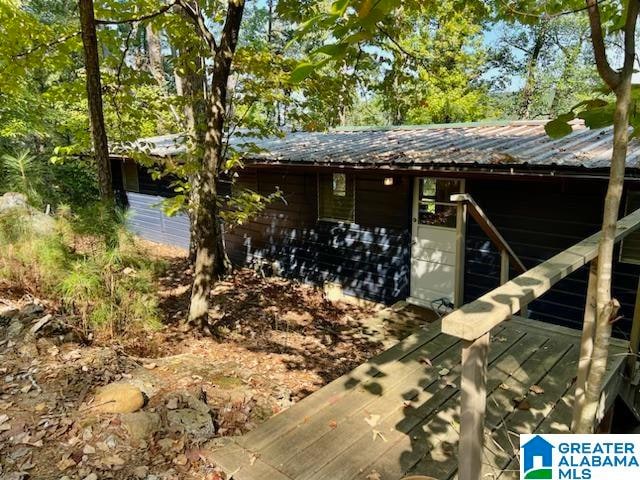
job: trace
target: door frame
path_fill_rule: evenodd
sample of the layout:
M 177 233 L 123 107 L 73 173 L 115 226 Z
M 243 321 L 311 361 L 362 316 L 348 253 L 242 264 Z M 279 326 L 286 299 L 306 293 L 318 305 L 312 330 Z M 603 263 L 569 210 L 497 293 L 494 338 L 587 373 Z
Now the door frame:
M 419 200 L 420 194 L 419 190 L 420 180 L 423 178 L 433 178 L 440 179 L 455 180 L 460 182 L 460 193 L 466 193 L 466 179 L 462 178 L 444 176 L 423 175 L 414 177 L 411 214 L 411 227 L 409 283 L 409 296 L 406 300 L 407 302 L 421 307 L 432 308 L 431 303 L 411 296 L 412 289 L 413 269 L 413 246 L 417 241 L 419 205 Z M 456 227 L 454 228 L 456 235 L 456 241 L 454 287 L 454 304 L 456 308 L 462 305 L 464 290 L 463 292 L 466 235 L 466 207 L 460 203 L 457 208 L 456 217 Z M 441 227 L 435 226 L 431 228 L 451 230 L 451 227 Z

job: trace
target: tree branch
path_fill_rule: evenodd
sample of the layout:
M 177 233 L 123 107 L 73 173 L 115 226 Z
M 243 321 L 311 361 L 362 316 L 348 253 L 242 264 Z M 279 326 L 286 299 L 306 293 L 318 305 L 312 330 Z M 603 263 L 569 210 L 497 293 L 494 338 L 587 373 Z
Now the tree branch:
M 607 58 L 606 49 L 602 27 L 598 0 L 586 0 L 588 14 L 590 23 L 591 33 L 591 37 L 594 53 L 597 69 L 601 77 L 607 85 L 614 91 L 620 82 L 620 74 L 611 68 Z M 629 0 L 633 3 L 637 3 L 638 0 Z
M 635 42 L 636 24 L 640 8 L 640 0 L 629 0 L 627 15 L 625 22 L 624 35 L 624 53 L 625 57 L 621 75 L 632 75 L 636 58 L 635 51 Z
M 173 2 L 164 6 L 158 10 L 138 17 L 116 20 L 95 19 L 95 23 L 101 25 L 117 25 L 122 24 L 135 23 L 150 19 L 158 16 L 163 14 L 169 10 L 178 3 L 178 0 L 174 0 Z
M 14 60 L 26 57 L 30 55 L 43 48 L 48 49 L 54 46 L 61 44 L 74 37 L 78 36 L 82 33 L 79 31 L 77 31 L 61 37 L 57 39 L 50 42 L 36 45 L 24 51 L 12 56 Z
M 192 5 L 186 0 L 176 0 L 176 3 L 181 6 L 187 15 L 192 18 L 198 28 L 198 32 L 211 51 L 216 52 L 219 50 L 214 36 L 211 31 L 207 27 L 198 3 L 196 2 Z

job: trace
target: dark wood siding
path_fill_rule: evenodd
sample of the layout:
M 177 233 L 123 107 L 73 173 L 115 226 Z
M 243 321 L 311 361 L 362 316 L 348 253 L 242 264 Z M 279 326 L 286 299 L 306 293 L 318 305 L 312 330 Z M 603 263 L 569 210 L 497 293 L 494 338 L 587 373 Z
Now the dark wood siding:
M 347 223 L 318 220 L 317 174 L 312 172 L 245 170 L 241 172 L 238 188 L 250 188 L 267 195 L 279 188 L 283 193 L 285 201 L 276 201 L 258 218 L 227 233 L 226 238 L 229 254 L 234 264 L 250 263 L 255 256 L 278 262 L 283 275 L 313 283 L 328 281 L 341 283 L 346 292 L 367 299 L 388 303 L 407 297 L 409 282 L 409 249 L 410 185 L 408 177 L 397 177 L 392 186 L 383 186 L 383 176 L 356 175 L 355 223 Z
M 467 180 L 467 190 L 486 212 L 527 268 L 531 268 L 599 230 L 606 182 L 598 180 L 542 180 L 538 182 Z M 546 294 L 530 305 L 530 317 L 581 329 L 587 283 L 587 269 L 583 268 L 557 284 Z M 500 257 L 497 251 L 474 221 L 468 223 L 465 278 L 465 301 L 470 301 L 498 286 L 499 282 Z M 623 336 L 629 332 L 638 279 L 639 267 L 616 262 L 614 266 L 613 294 L 622 304 L 621 313 L 625 317 L 614 326 L 617 336 Z M 615 255 L 618 259 L 618 245 Z

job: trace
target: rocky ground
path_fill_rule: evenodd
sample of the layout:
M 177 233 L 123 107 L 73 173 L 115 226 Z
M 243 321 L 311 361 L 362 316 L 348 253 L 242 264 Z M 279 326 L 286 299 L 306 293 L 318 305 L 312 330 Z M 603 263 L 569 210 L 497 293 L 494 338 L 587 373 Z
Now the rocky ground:
M 276 278 L 263 278 L 248 270 L 240 271 L 216 286 L 210 337 L 179 327 L 186 311 L 190 278 L 183 256 L 168 258 L 169 268 L 159 287 L 166 319 L 164 329 L 100 344 L 56 312 L 55 304 L 10 290 L 0 282 L 0 479 L 12 479 L 210 479 L 225 478 L 207 458 L 219 437 L 242 434 L 382 350 L 379 332 L 372 332 L 367 323 L 376 310 L 327 300 L 320 290 Z

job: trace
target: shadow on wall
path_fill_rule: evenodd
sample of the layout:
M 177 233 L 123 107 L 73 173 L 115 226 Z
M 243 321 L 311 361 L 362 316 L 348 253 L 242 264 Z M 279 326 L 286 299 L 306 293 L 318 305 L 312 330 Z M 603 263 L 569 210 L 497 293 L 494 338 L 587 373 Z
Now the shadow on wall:
M 345 293 L 366 299 L 388 304 L 407 297 L 409 293 L 410 233 L 404 230 L 375 227 L 364 227 L 354 224 L 319 221 L 313 226 L 297 228 L 281 227 L 276 219 L 272 219 L 261 235 L 263 240 L 254 240 L 255 234 L 247 230 L 237 229 L 234 233 L 243 237 L 243 245 L 229 245 L 229 254 L 233 262 L 240 265 L 249 265 L 257 259 L 264 259 L 270 262 L 277 262 L 282 276 L 316 284 L 327 282 L 336 282 L 341 284 Z

